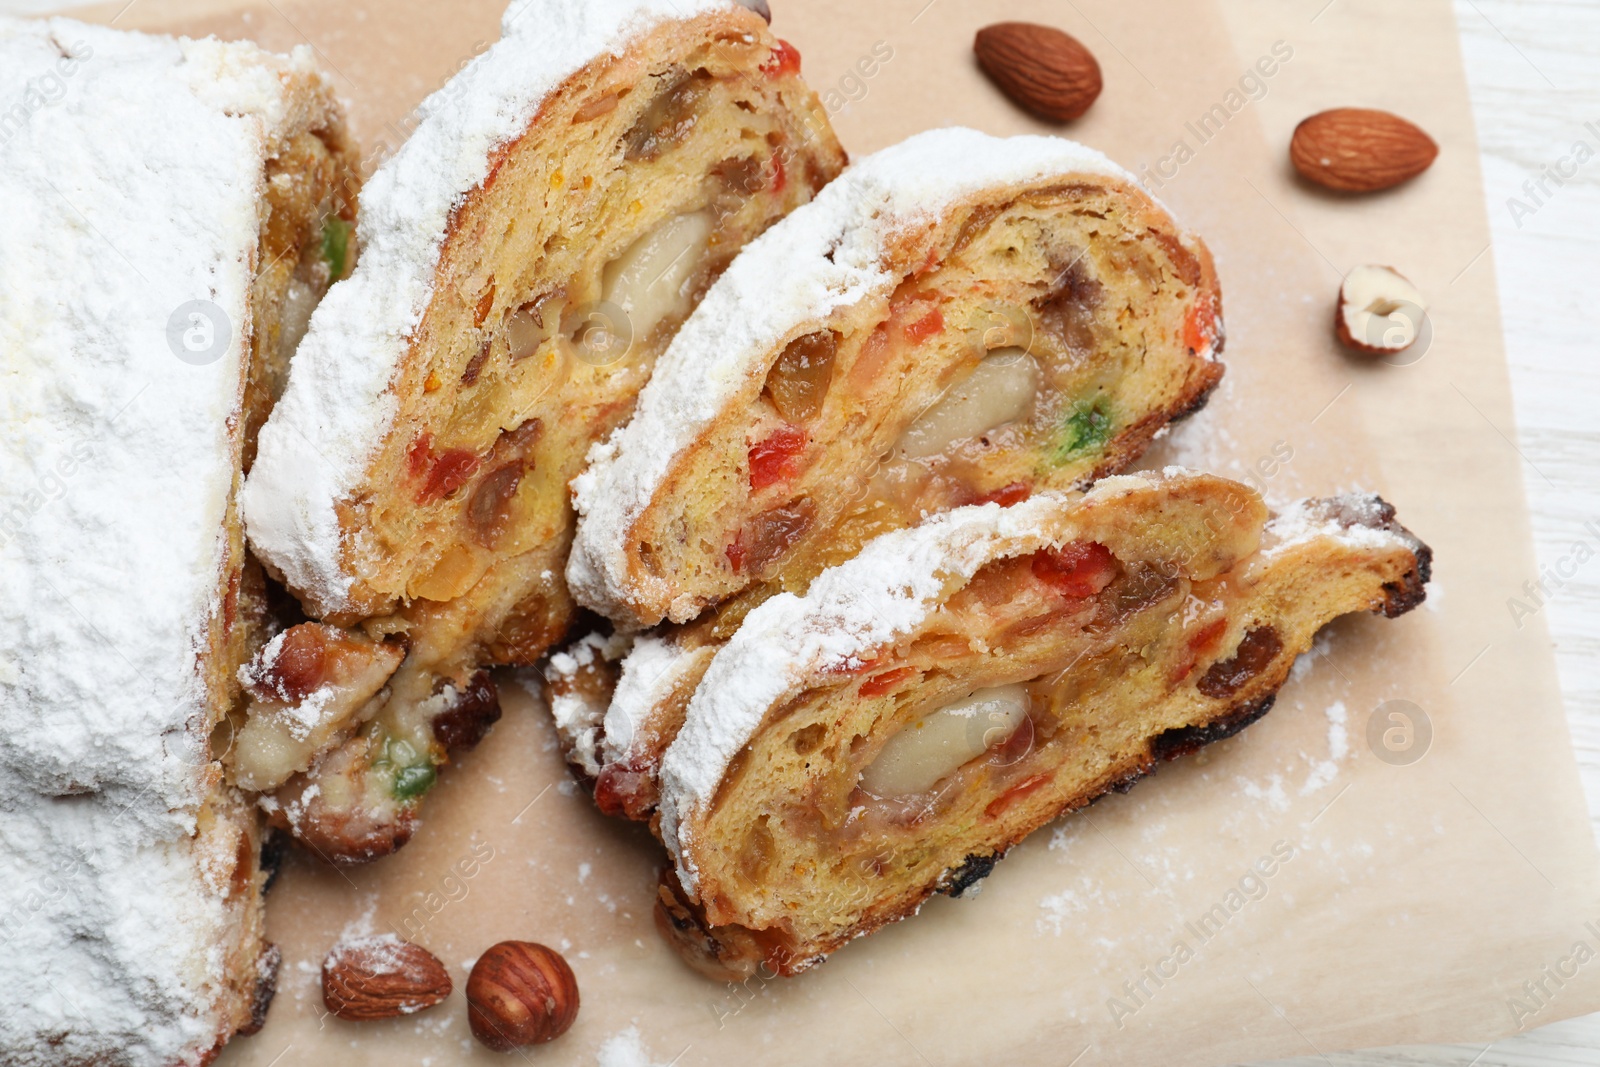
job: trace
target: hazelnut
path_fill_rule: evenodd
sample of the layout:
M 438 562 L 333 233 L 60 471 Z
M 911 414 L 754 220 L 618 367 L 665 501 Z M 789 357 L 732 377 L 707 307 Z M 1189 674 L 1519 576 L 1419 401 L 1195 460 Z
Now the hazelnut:
M 579 993 L 576 978 L 561 954 L 541 944 L 506 940 L 491 947 L 474 964 L 466 986 L 470 1026 L 475 1037 L 490 1049 L 505 1052 L 524 1046 L 549 1042 L 566 1032 L 574 1022 L 579 1008 Z
M 1368 265 L 1355 268 L 1345 277 L 1340 290 L 1335 325 L 1339 341 L 1354 351 L 1373 356 L 1391 355 L 1409 348 L 1421 334 L 1426 312 L 1424 297 L 1414 285 L 1391 267 Z

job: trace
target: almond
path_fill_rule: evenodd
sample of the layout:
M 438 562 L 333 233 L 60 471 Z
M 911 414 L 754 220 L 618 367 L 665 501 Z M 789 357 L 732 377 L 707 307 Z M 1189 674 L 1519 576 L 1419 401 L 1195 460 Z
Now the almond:
M 1102 89 L 1101 69 L 1091 52 L 1075 38 L 1053 27 L 1025 22 L 1006 22 L 984 27 L 975 36 L 974 49 L 980 67 L 1002 92 L 1021 107 L 1041 117 L 1061 123 L 1078 118 L 1094 103 Z
M 1438 155 L 1438 146 L 1421 128 L 1389 112 L 1369 109 L 1343 108 L 1321 112 L 1302 121 L 1292 136 L 1289 158 L 1297 171 L 1308 180 L 1331 189 L 1349 192 L 1370 192 L 1389 188 L 1415 177 L 1427 169 Z
M 443 964 L 428 950 L 390 935 L 349 940 L 336 945 L 324 961 L 322 970 L 324 1003 L 330 1012 L 342 1019 L 360 1021 L 390 1018 L 414 1013 L 441 1003 L 450 995 L 454 986 Z

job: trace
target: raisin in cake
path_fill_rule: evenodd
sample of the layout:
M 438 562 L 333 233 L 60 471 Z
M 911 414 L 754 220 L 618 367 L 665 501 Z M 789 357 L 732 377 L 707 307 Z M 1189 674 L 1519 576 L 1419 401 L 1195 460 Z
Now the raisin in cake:
M 263 748 L 250 780 L 274 792 L 268 806 L 304 841 L 332 859 L 366 860 L 402 845 L 453 738 L 474 738 L 499 711 L 485 665 L 534 662 L 563 634 L 573 609 L 562 575 L 574 521 L 567 488 L 592 443 L 625 420 L 659 353 L 709 285 L 745 243 L 816 193 L 845 163 L 817 99 L 799 78 L 799 56 L 751 10 L 727 0 L 532 0 L 508 10 L 502 39 L 429 101 L 415 134 L 372 178 L 363 195 L 363 260 L 314 315 L 283 400 L 266 426 L 244 497 L 252 546 L 323 624 L 360 628 L 375 642 L 403 641 L 406 656 L 376 696 L 341 698 L 339 721 L 282 761 Z M 286 692 L 263 663 L 264 692 Z
M 1156 764 L 1235 733 L 1267 711 L 1293 662 L 1327 621 L 1350 612 L 1404 613 L 1422 600 L 1431 554 L 1376 496 L 1350 496 L 1302 502 L 1273 517 L 1249 487 L 1171 467 L 1164 474 L 1110 477 L 1084 495 L 1046 493 L 1006 509 L 994 504 L 962 508 L 874 541 L 855 559 L 821 575 L 804 598 L 782 593 L 755 609 L 707 669 L 662 765 L 659 831 L 674 861 L 663 877 L 657 925 L 694 965 L 713 974 L 796 973 L 857 936 L 909 915 L 933 892 L 962 892 L 1031 830 L 1151 771 Z
M 235 672 L 260 638 L 258 587 L 249 574 L 235 502 L 242 467 L 310 307 L 345 265 L 322 254 L 331 234 L 344 235 L 353 216 L 356 162 L 330 88 L 304 48 L 286 58 L 249 45 L 125 34 L 73 22 L 0 20 L 0 94 L 21 105 L 0 118 L 0 459 L 10 490 L 0 522 L 0 1055 L 5 1064 L 167 1065 L 206 1062 L 232 1035 L 259 1027 L 272 994 L 278 954 L 263 938 L 262 830 L 254 806 L 224 782 L 219 760 L 228 732 L 212 737 L 241 691 Z
M 557 659 L 551 700 L 566 722 L 604 722 L 603 747 L 574 757 L 600 768 L 596 796 L 607 810 L 638 816 L 653 808 L 653 769 L 700 674 L 749 608 L 781 589 L 800 593 L 820 570 L 849 558 L 870 538 L 956 506 L 987 500 L 1015 502 L 1040 489 L 1072 489 L 1128 465 L 1169 423 L 1197 408 L 1222 376 L 1220 293 L 1207 248 L 1103 155 L 1071 142 L 1045 137 L 995 138 L 966 129 L 927 132 L 857 163 L 837 182 L 746 250 L 680 332 L 641 397 L 637 415 L 575 483 L 581 518 L 568 576 L 579 599 L 631 629 L 663 620 L 693 624 L 644 638 L 619 667 L 620 685 L 609 708 L 599 675 L 569 680 L 577 659 Z

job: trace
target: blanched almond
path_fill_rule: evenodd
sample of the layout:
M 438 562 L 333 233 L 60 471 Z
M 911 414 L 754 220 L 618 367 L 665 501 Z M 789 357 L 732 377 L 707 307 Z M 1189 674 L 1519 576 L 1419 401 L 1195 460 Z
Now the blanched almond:
M 625 331 L 637 342 L 647 342 L 659 324 L 669 318 L 683 318 L 689 313 L 691 294 L 687 286 L 703 262 L 715 222 L 706 211 L 672 217 L 638 240 L 605 268 L 602 301 L 617 306 L 626 322 L 600 324 L 619 334 Z
M 978 690 L 966 698 L 955 701 L 906 726 L 892 736 L 861 775 L 861 787 L 868 792 L 883 799 L 924 793 L 950 774 L 1011 736 L 1026 717 L 1029 705 L 1028 693 L 1020 684 Z
M 901 437 L 898 448 L 901 455 L 913 459 L 930 457 L 943 452 L 957 441 L 973 438 L 997 427 L 1024 417 L 1030 410 L 1039 387 L 1040 369 L 1036 359 L 1019 347 L 994 350 L 964 379 L 952 386 L 937 403 L 919 416 Z

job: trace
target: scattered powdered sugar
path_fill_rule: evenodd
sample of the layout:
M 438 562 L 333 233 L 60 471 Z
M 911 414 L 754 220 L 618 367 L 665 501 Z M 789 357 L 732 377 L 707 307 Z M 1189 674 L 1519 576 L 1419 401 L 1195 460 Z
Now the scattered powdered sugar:
M 338 693 L 338 688 L 330 683 L 298 699 L 285 688 L 285 682 L 275 668 L 285 646 L 287 635 L 286 631 L 276 635 L 248 662 L 238 667 L 237 676 L 240 683 L 255 694 L 271 700 L 270 704 L 257 706 L 257 711 L 284 725 L 295 740 L 304 740 L 328 719 Z M 435 699 L 443 701 L 455 697 L 452 689 Z
M 1298 791 L 1301 796 L 1307 796 L 1313 794 L 1332 782 L 1337 775 L 1338 769 L 1336 764 L 1331 761 L 1324 760 L 1313 763 L 1311 773 Z
M 1241 776 L 1234 779 L 1245 797 L 1252 800 L 1263 801 L 1274 811 L 1280 812 L 1287 811 L 1289 807 L 1289 799 L 1285 789 L 1282 775 L 1272 773 L 1266 780 L 1265 784 L 1259 784 Z
M 257 250 L 264 147 L 292 120 L 285 80 L 311 73 L 310 50 L 275 58 L 248 44 L 178 40 L 117 32 L 66 20 L 0 20 L 0 96 L 25 103 L 53 85 L 60 90 L 49 106 L 9 111 L 0 160 L 0 455 L 10 497 L 0 518 L 0 916 L 6 948 L 0 956 L 0 1045 L 9 1064 L 117 1061 L 151 1067 L 191 1060 L 216 1040 L 215 1004 L 226 994 L 220 946 L 232 935 L 223 892 L 233 856 L 207 855 L 208 841 L 196 839 L 197 814 L 211 789 L 204 750 L 211 700 L 199 672 L 225 581 L 227 511 L 239 460 L 238 423 L 252 265 Z M 168 335 L 195 329 L 185 304 L 213 326 L 214 359 L 187 363 Z
M 1060 893 L 1044 897 L 1039 901 L 1039 907 L 1043 913 L 1036 922 L 1037 929 L 1041 932 L 1048 930 L 1058 936 L 1062 933 L 1063 925 L 1072 914 L 1086 910 L 1086 906 L 1070 889 Z
M 1338 763 L 1348 755 L 1349 747 L 1346 727 L 1347 713 L 1343 702 L 1337 701 L 1324 710 L 1328 721 L 1328 759 L 1313 761 L 1311 773 L 1300 789 L 1300 795 L 1305 796 L 1316 792 L 1332 782 L 1338 776 Z
M 888 533 L 869 543 L 857 557 L 819 575 L 803 598 L 785 592 L 754 608 L 731 640 L 716 654 L 691 702 L 683 728 L 668 749 L 661 768 L 661 834 L 686 889 L 693 893 L 698 881 L 690 846 L 694 819 L 706 808 L 733 756 L 748 743 L 770 707 L 800 692 L 817 674 L 859 666 L 875 649 L 917 628 L 953 586 L 965 582 L 985 563 L 1056 544 L 1076 505 L 1098 504 L 1172 477 L 1171 473 L 1108 477 L 1084 495 L 1044 492 L 1007 509 L 995 504 L 964 507 L 930 518 L 918 527 Z
M 653 1059 L 648 1051 L 636 1026 L 631 1026 L 608 1037 L 601 1045 L 597 1054 L 597 1067 L 667 1067 Z
M 590 467 L 572 483 L 580 521 L 566 576 L 579 602 L 614 617 L 627 618 L 623 589 L 641 580 L 627 572 L 624 550 L 631 524 L 661 486 L 675 460 L 726 407 L 759 391 L 775 348 L 789 338 L 816 328 L 836 311 L 872 298 L 886 299 L 912 266 L 887 262 L 893 240 L 930 223 L 961 201 L 997 189 L 1088 173 L 1137 186 L 1133 176 L 1096 151 L 1065 139 L 1037 136 L 996 138 L 968 128 L 927 131 L 860 160 L 803 206 L 746 247 L 708 293 L 661 358 L 641 395 L 634 419 L 591 450 Z
M 1349 751 L 1347 727 L 1347 709 L 1342 701 L 1336 701 L 1324 711 L 1329 723 L 1328 732 L 1328 742 L 1330 758 L 1335 761 L 1343 760 Z
M 660 23 L 734 5 L 731 0 L 523 0 L 507 9 L 500 40 L 420 105 L 422 119 L 406 143 L 374 173 L 360 194 L 361 254 L 352 276 L 334 285 L 315 312 L 294 359 L 288 387 L 261 434 L 259 452 L 242 497 L 251 541 L 321 613 L 348 609 L 352 577 L 346 566 L 337 507 L 361 487 L 370 458 L 389 432 L 398 407 L 392 388 L 411 339 L 433 295 L 437 263 L 453 211 L 487 178 L 494 150 L 526 131 L 544 99 L 566 79 L 596 58 L 621 54 L 639 37 Z
M 405 953 L 407 943 L 393 933 L 343 936 L 330 950 L 325 958 L 325 962 L 351 954 L 358 954 L 364 971 L 370 976 L 399 974 L 407 968 L 407 959 Z
M 338 692 L 334 685 L 326 685 L 314 691 L 298 702 L 275 710 L 275 718 L 285 723 L 291 736 L 298 740 L 305 740 L 330 717 L 329 713 Z M 450 694 L 441 694 L 436 700 L 441 703 L 450 698 Z
M 1273 540 L 1267 548 L 1268 553 L 1277 553 L 1289 547 L 1322 537 L 1333 537 L 1355 547 L 1386 548 L 1398 543 L 1412 545 L 1416 542 L 1392 527 L 1392 512 L 1388 512 L 1381 498 L 1374 494 L 1351 493 L 1334 497 L 1299 500 L 1286 505 L 1273 518 L 1268 528 Z

